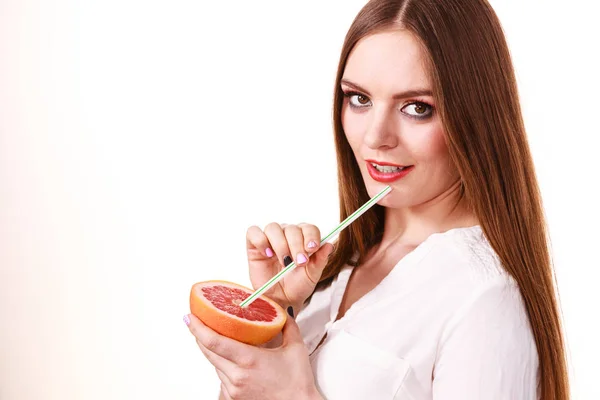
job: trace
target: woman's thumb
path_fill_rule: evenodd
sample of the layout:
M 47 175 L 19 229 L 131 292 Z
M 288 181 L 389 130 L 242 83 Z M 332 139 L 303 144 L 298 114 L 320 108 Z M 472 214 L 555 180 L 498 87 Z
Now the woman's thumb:
M 290 344 L 296 342 L 303 342 L 303 338 L 298 325 L 293 317 L 288 316 L 282 331 L 283 337 L 283 344 Z
M 320 277 L 323 270 L 327 264 L 328 257 L 334 251 L 334 246 L 330 243 L 326 243 L 318 249 L 319 250 L 310 256 L 310 261 L 307 266 L 307 271 L 314 282 L 317 282 Z

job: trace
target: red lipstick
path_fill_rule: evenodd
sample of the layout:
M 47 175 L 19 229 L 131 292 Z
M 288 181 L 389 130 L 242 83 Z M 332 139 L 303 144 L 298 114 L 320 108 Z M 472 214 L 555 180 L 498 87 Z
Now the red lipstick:
M 414 166 L 404 166 L 390 163 L 386 162 L 382 162 L 374 160 L 366 160 L 367 164 L 368 171 L 371 177 L 378 182 L 387 183 L 393 182 L 400 179 L 405 176 L 414 169 Z M 400 170 L 393 172 L 382 172 L 378 170 L 372 165 L 373 163 L 379 166 L 389 166 L 402 168 Z

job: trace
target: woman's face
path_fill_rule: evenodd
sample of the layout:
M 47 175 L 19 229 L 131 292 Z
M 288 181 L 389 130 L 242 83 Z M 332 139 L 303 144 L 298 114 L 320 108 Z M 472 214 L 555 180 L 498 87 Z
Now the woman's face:
M 345 95 L 342 111 L 342 123 L 344 131 L 358 163 L 368 192 L 372 198 L 388 184 L 394 190 L 378 203 L 391 208 L 415 207 L 444 196 L 459 179 L 459 174 L 451 162 L 445 141 L 443 128 L 433 100 L 431 82 L 426 70 L 423 51 L 414 37 L 406 31 L 392 31 L 370 35 L 360 40 L 349 55 L 341 83 L 341 88 Z

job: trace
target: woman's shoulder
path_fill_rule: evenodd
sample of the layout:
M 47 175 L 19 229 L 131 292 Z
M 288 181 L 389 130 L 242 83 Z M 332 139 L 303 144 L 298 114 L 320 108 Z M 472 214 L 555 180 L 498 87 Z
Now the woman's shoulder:
M 502 263 L 497 254 L 485 236 L 480 226 L 465 228 L 460 228 L 434 235 L 431 239 L 426 252 L 413 272 L 413 283 L 429 293 L 429 302 L 439 310 L 445 310 L 448 317 L 471 304 L 486 300 L 490 302 L 501 301 L 508 307 L 522 309 L 522 300 L 517 282 L 503 267 Z
M 423 261 L 433 265 L 439 273 L 447 277 L 465 281 L 465 284 L 469 283 L 475 287 L 479 287 L 492 282 L 505 282 L 508 286 L 516 283 L 503 267 L 500 259 L 485 235 L 480 225 L 470 227 L 452 229 L 446 232 L 432 235 L 430 249 Z
M 497 334 L 507 338 L 508 336 L 523 343 L 527 351 L 534 347 L 525 305 L 520 289 L 515 279 L 503 268 L 501 260 L 485 236 L 480 225 L 468 228 L 462 228 L 444 233 L 435 238 L 427 255 L 423 260 L 427 265 L 419 266 L 429 270 L 429 279 L 423 279 L 434 293 L 430 298 L 432 305 L 438 312 L 443 328 L 440 343 L 444 342 L 458 329 L 464 329 L 486 336 Z M 460 337 L 470 337 L 462 332 Z

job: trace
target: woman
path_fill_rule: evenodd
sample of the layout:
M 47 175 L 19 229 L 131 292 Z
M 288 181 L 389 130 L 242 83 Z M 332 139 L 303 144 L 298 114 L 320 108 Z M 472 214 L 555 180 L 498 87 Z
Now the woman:
M 216 334 L 192 317 L 190 327 L 205 355 L 214 364 L 222 382 L 222 399 L 565 399 L 569 398 L 564 345 L 554 288 L 541 201 L 525 133 L 509 51 L 497 17 L 486 0 L 372 0 L 360 11 L 346 36 L 335 84 L 334 117 L 342 220 L 388 184 L 393 191 L 340 235 L 334 249 L 328 244 L 316 251 L 321 236 L 318 228 L 309 224 L 250 227 L 247 236 L 251 284 L 257 289 L 293 257 L 299 266 L 267 294 L 285 307 L 292 306 L 298 319 L 289 318 L 281 336 L 263 348 L 247 346 Z

